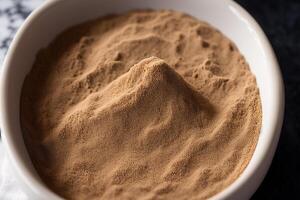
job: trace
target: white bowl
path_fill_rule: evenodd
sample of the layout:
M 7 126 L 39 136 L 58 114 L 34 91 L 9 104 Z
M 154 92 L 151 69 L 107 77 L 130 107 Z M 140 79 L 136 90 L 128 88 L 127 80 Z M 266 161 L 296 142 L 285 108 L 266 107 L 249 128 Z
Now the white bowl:
M 43 184 L 33 167 L 24 144 L 20 126 L 19 113 L 20 95 L 23 82 L 26 75 L 30 70 L 34 61 L 36 53 L 41 47 L 45 47 L 59 33 L 72 25 L 110 13 L 116 13 L 139 8 L 151 8 L 158 9 L 165 8 L 183 11 L 208 22 L 219 29 L 233 41 L 244 55 L 249 64 L 252 71 L 256 76 L 262 102 L 263 117 L 261 130 L 257 146 L 249 165 L 236 181 L 224 190 L 216 195 L 211 199 L 247 199 L 251 197 L 262 181 L 271 163 L 277 144 L 283 119 L 284 105 L 284 90 L 280 71 L 272 49 L 264 33 L 255 21 L 247 12 L 234 2 L 229 0 L 157 0 L 91 0 L 87 1 L 77 0 L 68 1 L 60 0 L 45 1 L 46 2 L 29 16 L 15 37 L 8 52 L 3 68 L 1 80 L 0 117 L 3 141 L 16 175 L 24 191 L 33 199 L 61 199 Z

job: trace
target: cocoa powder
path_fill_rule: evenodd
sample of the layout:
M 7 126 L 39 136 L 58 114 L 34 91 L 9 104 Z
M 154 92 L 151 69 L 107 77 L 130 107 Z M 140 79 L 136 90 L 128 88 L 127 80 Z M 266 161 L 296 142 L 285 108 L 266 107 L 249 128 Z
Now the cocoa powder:
M 21 120 L 25 141 L 34 166 L 44 182 L 54 191 L 66 199 L 206 199 L 221 191 L 238 178 L 247 165 L 255 149 L 261 125 L 261 104 L 256 82 L 244 58 L 233 43 L 217 30 L 208 24 L 183 13 L 166 10 L 141 10 L 119 15 L 105 17 L 73 27 L 63 32 L 47 47 L 39 52 L 33 67 L 27 76 L 23 86 L 21 102 Z

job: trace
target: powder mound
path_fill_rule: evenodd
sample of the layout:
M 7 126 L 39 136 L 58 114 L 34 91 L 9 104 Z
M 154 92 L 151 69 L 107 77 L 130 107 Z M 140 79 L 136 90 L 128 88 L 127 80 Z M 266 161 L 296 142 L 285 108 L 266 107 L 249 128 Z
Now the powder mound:
M 113 185 L 136 184 L 154 177 L 162 182 L 174 179 L 181 179 L 182 173 L 179 165 L 187 164 L 180 160 L 178 164 L 171 164 L 171 169 L 163 153 L 172 154 L 172 145 L 176 146 L 188 138 L 193 137 L 195 129 L 204 128 L 213 115 L 214 111 L 213 107 L 177 73 L 163 60 L 155 57 L 151 57 L 141 61 L 124 74 L 99 91 L 78 104 L 71 113 L 67 113 L 52 134 L 44 140 L 43 145 L 51 155 L 46 153 L 41 156 L 53 160 L 53 163 L 59 163 L 48 178 L 56 189 L 70 191 L 70 185 L 80 189 L 79 181 L 91 186 L 98 182 L 97 177 L 104 179 L 104 185 Z M 68 151 L 56 152 L 50 152 L 54 148 Z M 60 160 L 61 154 L 65 154 L 64 158 L 68 157 L 67 160 Z M 95 166 L 101 166 L 102 171 L 97 171 Z M 45 162 L 43 167 L 48 169 L 49 163 Z M 97 152 L 87 150 L 91 148 L 96 148 Z M 61 185 L 54 184 L 57 182 L 64 183 Z M 89 171 L 85 171 L 88 163 Z M 83 171 L 87 172 L 84 174 L 78 174 Z M 163 164 L 161 167 L 155 163 Z M 165 193 L 164 189 L 159 193 Z M 80 175 L 80 179 L 75 178 Z
M 135 108 L 138 110 L 137 106 L 143 106 L 147 105 L 146 108 L 159 112 L 161 110 L 172 104 L 181 109 L 174 109 L 175 112 L 179 111 L 183 114 L 187 113 L 189 115 L 195 112 L 200 111 L 202 106 L 202 111 L 209 108 L 208 104 L 191 85 L 190 85 L 163 60 L 155 57 L 151 57 L 141 61 L 132 67 L 129 71 L 112 82 L 105 88 L 97 94 L 92 96 L 88 105 L 93 105 L 92 99 L 96 99 L 97 106 L 96 111 L 105 110 L 109 110 L 109 112 L 121 110 L 125 110 L 128 108 Z M 81 106 L 79 110 L 83 110 Z
M 76 136 L 75 138 L 82 138 L 82 131 L 89 133 L 84 137 L 90 137 L 94 142 L 94 139 L 101 142 L 98 148 L 108 152 L 115 151 L 116 146 L 127 148 L 132 148 L 132 151 L 141 150 L 148 152 L 152 151 L 161 146 L 167 146 L 175 140 L 180 138 L 183 133 L 189 135 L 188 129 L 203 127 L 212 117 L 214 111 L 212 106 L 177 73 L 162 60 L 155 57 L 151 57 L 141 61 L 135 65 L 127 72 L 112 82 L 105 88 L 97 93 L 93 94 L 76 106 L 72 113 L 68 113 L 55 131 L 58 135 L 63 134 L 67 141 L 71 141 Z M 73 130 L 75 131 L 68 131 L 68 139 L 65 134 L 66 130 Z M 81 140 L 76 140 L 75 143 Z

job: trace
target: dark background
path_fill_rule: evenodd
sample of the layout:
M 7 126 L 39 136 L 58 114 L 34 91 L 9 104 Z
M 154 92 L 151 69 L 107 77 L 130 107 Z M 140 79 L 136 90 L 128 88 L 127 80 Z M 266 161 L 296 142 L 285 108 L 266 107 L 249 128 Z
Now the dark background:
M 278 148 L 269 171 L 264 181 L 252 198 L 253 200 L 260 199 L 266 200 L 283 199 L 300 199 L 300 105 L 300 19 L 300 0 L 276 0 L 272 1 L 262 0 L 235 0 L 241 5 L 253 16 L 262 27 L 270 41 L 276 53 L 283 76 L 286 94 L 285 97 L 286 102 L 285 106 L 285 117 Z

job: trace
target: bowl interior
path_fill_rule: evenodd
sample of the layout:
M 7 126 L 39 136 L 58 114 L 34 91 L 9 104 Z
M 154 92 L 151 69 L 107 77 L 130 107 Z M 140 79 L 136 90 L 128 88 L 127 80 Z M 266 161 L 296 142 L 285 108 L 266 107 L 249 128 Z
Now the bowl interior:
M 43 187 L 32 167 L 23 142 L 19 120 L 19 103 L 21 90 L 24 79 L 31 68 L 38 50 L 47 45 L 53 40 L 56 35 L 68 27 L 75 24 L 107 14 L 114 13 L 118 13 L 133 9 L 146 8 L 163 9 L 161 8 L 183 11 L 209 23 L 218 28 L 234 42 L 245 57 L 257 79 L 257 83 L 259 88 L 262 102 L 263 116 L 262 127 L 257 147 L 252 159 L 246 169 L 238 179 L 230 186 L 214 198 L 242 197 L 247 198 L 252 194 L 259 184 L 265 174 L 273 155 L 277 142 L 281 123 L 282 109 L 282 89 L 280 73 L 272 51 L 268 42 L 258 26 L 246 12 L 233 2 L 228 0 L 212 0 L 208 1 L 204 0 L 150 0 L 152 1 L 144 0 L 92 0 L 84 2 L 80 0 L 64 1 L 53 0 L 47 3 L 30 17 L 19 31 L 13 43 L 6 59 L 2 81 L 1 109 L 2 109 L 1 119 L 8 151 L 19 173 L 24 181 L 31 184 L 31 189 L 36 190 L 35 193 L 42 196 L 49 195 L 52 193 L 44 189 L 44 195 L 37 188 L 41 189 Z

